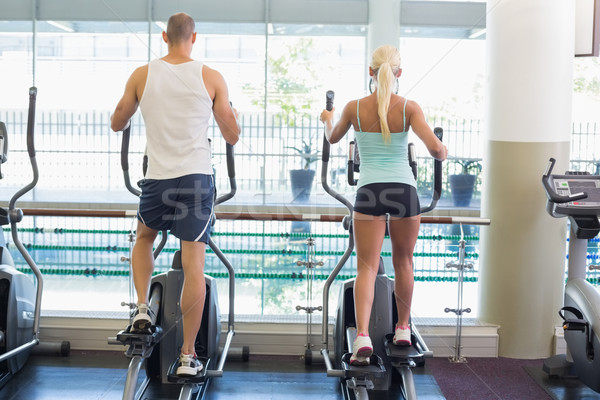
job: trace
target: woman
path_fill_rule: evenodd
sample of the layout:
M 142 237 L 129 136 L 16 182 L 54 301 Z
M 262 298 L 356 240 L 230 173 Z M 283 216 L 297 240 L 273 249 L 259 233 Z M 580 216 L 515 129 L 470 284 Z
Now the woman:
M 369 72 L 376 87 L 372 94 L 358 100 L 350 101 L 344 108 L 340 119 L 334 126 L 332 122 L 334 110 L 321 112 L 321 120 L 325 125 L 326 139 L 333 144 L 341 140 L 352 126 L 354 130 L 361 158 L 361 172 L 356 195 L 353 217 L 357 259 L 357 274 L 354 286 L 354 292 L 357 333 L 350 362 L 355 365 L 368 365 L 373 349 L 368 330 L 370 316 L 374 294 L 374 284 L 378 269 L 381 249 L 386 229 L 386 215 L 389 215 L 389 233 L 392 245 L 392 260 L 395 273 L 395 297 L 398 313 L 398 322 L 395 328 L 393 343 L 397 345 L 411 345 L 409 321 L 414 282 L 413 271 L 413 253 L 420 226 L 420 207 L 415 180 L 408 162 L 407 135 L 410 128 L 425 145 L 432 156 L 441 162 L 447 158 L 447 149 L 435 135 L 426 122 L 423 112 L 417 103 L 392 93 L 401 72 L 399 50 L 393 46 L 384 44 L 373 52 Z

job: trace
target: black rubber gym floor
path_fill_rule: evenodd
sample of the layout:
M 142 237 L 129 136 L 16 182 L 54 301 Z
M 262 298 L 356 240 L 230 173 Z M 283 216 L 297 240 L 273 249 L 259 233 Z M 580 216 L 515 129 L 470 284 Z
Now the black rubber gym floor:
M 106 400 L 121 399 L 128 361 L 121 352 L 84 352 L 72 351 L 70 357 L 31 356 L 25 367 L 0 390 L 0 400 L 38 400 L 101 399 Z M 325 400 L 342 398 L 338 379 L 326 377 L 324 364 L 305 365 L 302 359 L 298 357 L 251 356 L 248 362 L 233 360 L 226 363 L 224 376 L 220 378 L 213 378 L 207 388 L 207 399 L 216 400 L 229 399 L 259 400 L 276 399 L 314 399 Z M 427 374 L 426 368 L 416 368 L 414 374 L 419 399 L 432 400 L 444 399 L 434 378 Z M 177 385 L 157 386 L 152 385 L 148 390 L 145 398 L 154 400 L 165 399 L 177 399 L 179 392 Z M 391 391 L 377 397 L 383 399 L 399 399 L 399 392 Z
M 600 400 L 600 394 L 592 391 L 576 379 L 552 379 L 542 372 L 542 360 L 524 360 L 500 358 L 470 358 L 466 364 L 455 364 L 442 357 L 426 360 L 425 366 L 413 369 L 418 398 L 422 400 L 540 400 L 544 399 L 567 400 Z M 72 351 L 69 357 L 32 355 L 23 369 L 0 390 L 0 400 L 86 400 L 91 399 L 116 400 L 121 399 L 129 360 L 120 352 Z M 324 364 L 305 365 L 299 357 L 285 356 L 263 356 L 251 355 L 249 361 L 227 360 L 223 377 L 212 379 L 207 389 L 206 399 L 219 400 L 316 399 L 320 400 L 339 399 L 343 397 L 337 379 L 326 377 Z M 177 385 L 152 385 L 144 398 L 149 400 L 178 399 L 179 390 Z M 401 396 L 396 389 L 371 398 L 400 400 Z

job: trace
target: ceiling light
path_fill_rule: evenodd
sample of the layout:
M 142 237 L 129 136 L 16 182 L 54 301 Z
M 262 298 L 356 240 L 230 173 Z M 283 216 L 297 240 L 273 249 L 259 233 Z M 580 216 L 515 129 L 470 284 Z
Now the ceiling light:
M 74 32 L 74 29 L 72 28 L 72 24 L 68 22 L 61 22 L 49 20 L 48 23 L 49 24 L 59 29 L 63 30 L 67 32 L 72 33 Z

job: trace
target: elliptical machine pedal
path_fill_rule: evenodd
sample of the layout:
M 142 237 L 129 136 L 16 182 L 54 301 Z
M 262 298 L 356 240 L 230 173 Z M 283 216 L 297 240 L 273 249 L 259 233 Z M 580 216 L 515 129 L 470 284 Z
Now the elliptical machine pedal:
M 350 378 L 369 376 L 373 378 L 379 378 L 383 377 L 386 371 L 383 361 L 377 354 L 373 354 L 369 357 L 370 365 L 365 365 L 355 366 L 350 364 L 350 358 L 352 355 L 352 353 L 345 353 L 342 357 L 341 364 L 342 362 L 342 368 L 345 372 L 345 377 Z
M 169 382 L 183 385 L 188 384 L 197 384 L 204 383 L 207 375 L 207 371 L 210 363 L 210 358 L 206 357 L 197 357 L 198 361 L 202 362 L 203 369 L 194 376 L 182 376 L 175 374 L 178 366 L 178 359 L 169 368 L 167 377 Z
M 423 353 L 414 347 L 415 340 L 414 335 L 411 334 L 411 346 L 401 346 L 393 344 L 393 340 L 394 334 L 389 332 L 383 339 L 385 351 L 387 356 L 393 358 L 418 357 L 423 357 Z
M 144 358 L 149 357 L 153 348 L 159 341 L 162 336 L 162 328 L 159 326 L 152 326 L 149 333 L 139 333 L 131 332 L 131 324 L 124 330 L 118 332 L 116 338 L 119 342 L 128 347 L 125 353 L 126 357 L 131 357 L 135 355 L 138 355 Z

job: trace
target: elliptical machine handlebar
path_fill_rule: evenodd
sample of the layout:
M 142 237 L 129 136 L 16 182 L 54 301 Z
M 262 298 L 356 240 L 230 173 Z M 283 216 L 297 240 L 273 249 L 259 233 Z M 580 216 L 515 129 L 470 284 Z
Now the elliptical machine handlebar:
M 11 234 L 14 244 L 32 271 L 37 280 L 32 332 L 32 340 L 0 355 L 0 363 L 38 344 L 39 340 L 40 321 L 43 286 L 43 277 L 39 268 L 19 238 L 17 224 L 23 219 L 23 213 L 21 209 L 15 207 L 17 200 L 36 186 L 39 176 L 39 172 L 35 155 L 36 155 L 34 142 L 35 120 L 37 88 L 33 85 L 29 90 L 29 104 L 27 126 L 27 149 L 29 156 L 33 174 L 33 178 L 31 182 L 14 194 L 9 203 L 8 217 L 11 227 Z
M 215 202 L 215 206 L 224 202 L 232 198 L 235 194 L 237 190 L 237 186 L 235 178 L 234 148 L 232 144 L 228 143 L 226 145 L 226 158 L 227 168 L 230 185 L 230 191 L 227 193 L 218 197 Z
M 137 197 L 141 197 L 141 191 L 135 188 L 131 183 L 129 171 L 129 161 L 128 157 L 130 140 L 131 122 L 123 131 L 122 139 L 121 154 L 121 165 L 123 172 L 124 179 L 126 188 L 134 195 Z
M 323 162 L 327 162 L 329 161 L 330 151 L 330 145 L 325 135 L 324 136 L 324 142 L 323 147 L 322 160 Z M 335 95 L 333 91 L 329 89 L 326 93 L 326 110 L 330 112 L 333 108 L 333 102 Z
M 324 134 L 322 157 L 322 164 L 321 179 L 322 185 L 325 191 L 348 208 L 352 214 L 354 206 L 343 196 L 331 188 L 328 183 L 327 174 L 328 165 L 330 153 L 330 144 Z M 443 181 L 442 166 L 442 161 L 434 160 L 434 169 L 433 192 L 430 204 L 421 208 L 420 213 L 422 214 L 433 210 L 441 197 Z M 354 172 L 358 172 L 358 163 L 354 163 L 357 155 L 356 148 L 356 144 L 352 141 L 350 144 L 350 151 L 348 163 L 348 181 L 351 186 L 358 184 L 354 178 Z M 410 165 L 416 180 L 416 173 L 417 167 L 414 154 L 414 146 L 409 146 L 409 153 Z M 330 90 L 326 94 L 326 108 L 329 112 L 333 107 L 334 92 Z M 439 127 L 435 127 L 434 133 L 441 142 L 443 136 L 443 129 Z
M 141 191 L 132 186 L 129 170 L 129 159 L 128 157 L 129 151 L 131 124 L 129 124 L 122 132 L 121 157 L 121 165 L 123 173 L 125 185 L 129 192 L 138 197 L 141 196 Z M 234 152 L 233 145 L 227 143 L 226 148 L 227 169 L 231 187 L 229 192 L 217 198 L 215 205 L 226 201 L 232 198 L 235 194 L 237 190 L 237 187 L 235 179 L 235 173 Z M 147 156 L 144 154 L 143 169 L 144 176 L 147 169 Z
M 29 109 L 28 114 L 27 137 L 27 148 L 30 159 L 36 156 L 34 141 L 35 115 L 36 107 L 37 89 L 34 85 L 29 90 Z
M 142 194 L 141 190 L 135 188 L 131 183 L 129 168 L 129 158 L 128 158 L 130 138 L 131 128 L 131 121 L 122 132 L 121 157 L 121 164 L 125 185 L 129 192 L 139 198 Z M 165 246 L 168 239 L 168 231 L 161 231 L 161 240 L 154 250 L 152 255 L 156 260 Z M 143 175 L 145 175 L 147 168 L 147 155 L 144 155 L 143 164 Z
M 131 123 L 122 131 L 121 158 L 121 164 L 125 185 L 129 192 L 139 198 L 142 194 L 141 190 L 137 189 L 132 185 L 129 170 L 129 149 L 131 130 Z M 230 184 L 230 192 L 218 197 L 215 201 L 215 206 L 233 198 L 237 190 L 237 186 L 235 178 L 235 171 L 234 152 L 233 145 L 226 143 L 226 153 L 227 167 Z M 154 252 L 154 258 L 157 258 L 167 241 L 167 232 L 163 231 L 160 243 L 156 248 Z M 145 175 L 147 168 L 147 155 L 144 155 L 143 164 L 143 174 Z
M 29 90 L 29 104 L 27 126 L 27 149 L 32 169 L 33 175 L 32 181 L 20 190 L 14 194 L 9 203 L 9 216 L 11 221 L 18 222 L 22 220 L 23 215 L 21 210 L 15 208 L 16 201 L 25 194 L 31 190 L 36 186 L 39 176 L 39 171 L 37 166 L 36 155 L 34 140 L 35 119 L 36 107 L 37 88 L 33 85 Z
M 353 205 L 342 195 L 331 188 L 328 183 L 327 175 L 328 165 L 330 154 L 330 144 L 327 139 L 326 135 L 323 136 L 322 160 L 321 179 L 322 185 L 324 189 L 327 193 L 346 206 L 352 214 L 353 209 Z M 333 102 L 335 94 L 330 90 L 326 92 L 326 109 L 330 112 L 333 108 Z
M 545 173 L 542 177 L 542 182 L 549 202 L 558 204 L 567 203 L 587 198 L 588 194 L 584 192 L 581 192 L 570 195 L 559 195 L 555 190 L 550 182 L 551 176 L 552 171 L 556 162 L 555 158 L 550 158 L 548 166 Z
M 230 185 L 230 191 L 223 195 L 218 197 L 215 201 L 215 206 L 224 202 L 234 197 L 237 190 L 237 186 L 235 178 L 235 169 L 234 152 L 234 148 L 232 144 L 226 142 L 226 159 L 227 169 Z M 231 107 L 233 107 L 231 101 L 229 103 Z
M 441 196 L 442 192 L 442 161 L 434 160 L 434 173 L 433 190 L 432 197 L 431 201 L 429 205 L 421 208 L 421 214 L 428 212 L 434 209 Z M 442 141 L 443 135 L 443 129 L 439 127 L 434 128 L 434 133 L 440 141 Z M 416 168 L 416 164 L 411 168 Z

